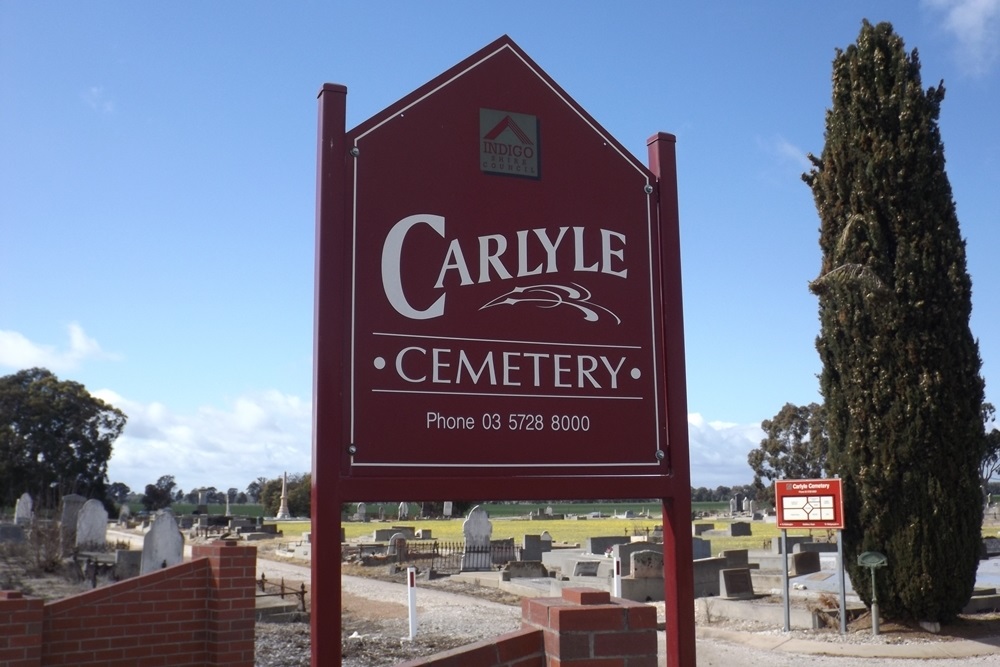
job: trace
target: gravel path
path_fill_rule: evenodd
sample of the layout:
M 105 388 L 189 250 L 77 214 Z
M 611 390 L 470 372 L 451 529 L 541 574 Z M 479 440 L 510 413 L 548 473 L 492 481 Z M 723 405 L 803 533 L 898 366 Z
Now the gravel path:
M 394 664 L 409 655 L 426 654 L 498 635 L 520 627 L 520 611 L 518 607 L 438 590 L 431 587 L 418 585 L 418 647 L 399 639 L 407 634 L 406 587 L 400 584 L 359 577 L 343 576 L 343 596 L 352 606 L 363 600 L 369 601 L 368 613 L 382 620 L 363 624 L 370 632 L 357 638 L 358 646 L 345 642 L 344 667 L 371 667 Z M 801 667 L 804 663 L 812 667 L 1000 667 L 1000 654 L 976 657 L 949 658 L 931 648 L 923 651 L 931 659 L 834 656 L 803 653 L 801 640 L 808 640 L 808 633 L 793 632 L 787 635 L 778 630 L 763 632 L 737 632 L 709 627 L 698 629 L 697 658 L 699 667 Z M 269 579 L 280 578 L 308 581 L 310 568 L 284 562 L 258 559 L 258 572 L 263 571 Z M 258 642 L 280 641 L 290 633 L 303 631 L 261 625 Z M 258 661 L 259 666 L 282 667 L 309 664 L 307 653 L 304 662 L 285 661 L 281 656 Z M 289 655 L 296 652 L 300 657 L 308 641 L 308 633 L 297 648 L 289 645 Z M 864 636 L 842 642 L 847 644 L 870 643 Z M 665 664 L 663 656 L 663 632 L 660 632 L 661 665 Z M 836 651 L 838 642 L 832 642 L 830 650 Z

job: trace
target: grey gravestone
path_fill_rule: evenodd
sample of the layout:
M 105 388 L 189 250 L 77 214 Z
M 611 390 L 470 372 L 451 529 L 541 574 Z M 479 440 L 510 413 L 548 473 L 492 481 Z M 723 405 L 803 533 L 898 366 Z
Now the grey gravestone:
M 729 525 L 729 534 L 731 537 L 746 536 L 752 536 L 751 523 L 740 521 L 738 522 L 734 522 Z
M 629 576 L 631 572 L 631 558 L 632 554 L 642 551 L 654 551 L 662 553 L 663 548 L 662 544 L 647 542 L 630 542 L 632 543 L 616 545 L 613 548 L 613 556 L 621 560 L 622 576 Z
M 453 501 L 445 501 L 443 507 L 443 516 L 448 517 L 452 517 L 453 507 Z
M 0 543 L 8 542 L 9 543 L 23 543 L 25 539 L 24 527 L 16 524 L 0 524 Z
M 157 513 L 151 528 L 144 538 L 143 544 L 140 573 L 145 574 L 181 563 L 183 559 L 184 538 L 179 529 L 173 514 L 168 510 L 162 510 Z
M 742 511 L 745 512 L 749 512 L 750 508 L 750 502 L 748 498 L 744 496 L 742 503 Z
M 76 547 L 86 550 L 103 548 L 107 541 L 106 537 L 108 520 L 108 514 L 100 500 L 90 499 L 84 503 L 77 516 L 76 537 Z
M 630 557 L 630 565 L 631 577 L 639 579 L 662 579 L 664 575 L 664 559 L 662 551 L 648 550 L 633 552 Z
M 721 552 L 720 557 L 725 558 L 727 567 L 730 568 L 748 567 L 749 563 L 748 558 L 748 549 L 735 549 L 733 550 L 725 550 Z
M 33 510 L 33 505 L 31 497 L 27 492 L 24 492 L 17 501 L 15 506 L 14 523 L 18 525 L 30 525 L 32 520 Z
M 700 538 L 696 538 L 692 537 L 692 557 L 696 560 L 711 557 L 711 541 Z
M 357 513 L 356 511 L 357 520 L 361 522 L 367 522 L 367 510 L 365 502 L 359 502 L 357 505 Z
M 121 580 L 137 576 L 140 572 L 142 556 L 142 552 L 125 550 L 116 550 L 115 575 L 118 580 Z
M 699 536 L 706 532 L 714 529 L 714 524 L 692 524 L 692 534 L 695 536 Z
M 726 568 L 719 571 L 719 579 L 720 597 L 725 598 L 746 599 L 754 597 L 754 593 L 752 580 L 749 568 Z
M 590 576 L 597 577 L 600 562 L 595 560 L 576 560 L 574 564 L 572 576 Z
M 87 499 L 82 496 L 73 494 L 64 495 L 61 502 L 62 506 L 60 516 L 60 536 L 63 553 L 69 553 L 76 544 L 76 536 L 77 520 L 80 509 Z
M 790 554 L 790 563 L 789 576 L 799 576 L 819 572 L 821 568 L 821 561 L 819 552 L 803 552 Z
M 735 515 L 736 511 L 736 500 L 735 495 L 732 499 L 731 497 L 729 504 L 730 508 L 730 515 Z
M 402 533 L 395 533 L 390 537 L 386 555 L 393 558 L 398 562 L 403 562 L 407 560 L 407 537 Z
M 477 505 L 471 511 L 463 523 L 463 531 L 465 539 L 465 550 L 463 555 L 461 567 L 461 571 L 487 571 L 492 569 L 491 546 L 492 525 L 488 518 L 486 510 Z
M 542 561 L 542 552 L 541 539 L 539 535 L 523 535 L 522 542 L 521 556 L 520 560 L 525 561 Z
M 787 536 L 785 539 L 790 552 L 794 549 L 796 544 L 811 541 L 811 538 L 807 536 Z M 782 537 L 772 537 L 772 553 L 778 554 L 782 553 Z
M 127 504 L 123 504 L 120 510 L 118 520 L 119 525 L 123 526 L 127 525 L 128 522 L 131 517 L 131 512 L 130 508 Z
M 548 553 L 552 551 L 553 538 L 547 531 L 543 531 L 539 537 L 541 548 L 542 553 Z
M 627 536 L 599 536 L 587 538 L 584 547 L 590 553 L 601 555 L 605 555 L 614 545 L 623 544 L 627 544 L 631 542 L 631 538 Z
M 749 502 L 749 507 L 748 511 L 751 515 L 752 516 L 757 513 L 756 512 L 756 506 L 755 501 L 750 500 L 752 501 Z

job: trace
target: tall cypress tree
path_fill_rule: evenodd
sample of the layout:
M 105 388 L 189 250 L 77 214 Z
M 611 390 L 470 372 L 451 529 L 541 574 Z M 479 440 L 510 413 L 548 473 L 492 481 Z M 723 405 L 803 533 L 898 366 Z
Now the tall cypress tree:
M 974 590 L 982 515 L 977 475 L 985 441 L 980 413 L 983 395 L 978 344 L 970 332 L 971 288 L 937 120 L 944 95 L 943 84 L 922 90 L 918 52 L 908 53 L 890 24 L 864 22 L 857 43 L 836 54 L 833 65 L 833 102 L 826 114 L 825 144 L 820 158 L 810 155 L 814 168 L 802 177 L 812 189 L 820 218 L 821 272 L 810 288 L 818 295 L 821 329 L 816 345 L 824 366 L 819 380 L 828 415 L 829 467 L 843 478 L 846 525 L 843 535 L 846 561 L 854 587 L 868 604 L 872 596 L 869 572 L 856 564 L 861 551 L 878 551 L 888 556 L 888 566 L 877 573 L 878 600 L 884 613 L 898 619 L 946 621 L 958 614 Z

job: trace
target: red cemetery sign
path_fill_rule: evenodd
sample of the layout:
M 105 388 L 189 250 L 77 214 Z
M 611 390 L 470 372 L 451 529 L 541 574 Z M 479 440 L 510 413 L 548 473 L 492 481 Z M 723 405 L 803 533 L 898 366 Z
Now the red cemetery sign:
M 648 168 L 627 151 L 506 36 L 501 38 L 352 130 L 346 130 L 346 87 L 327 83 L 320 92 L 312 502 L 313 538 L 313 665 L 339 661 L 341 505 L 349 501 L 414 500 L 418 501 L 621 498 L 663 498 L 667 654 L 670 667 L 694 663 L 694 632 L 687 427 L 674 136 L 662 133 L 648 139 Z
M 775 482 L 775 499 L 777 515 L 777 524 L 779 528 L 807 528 L 844 529 L 842 489 L 842 479 L 779 480 Z
M 509 43 L 499 43 L 348 132 L 351 293 L 347 318 L 351 336 L 347 380 L 349 441 L 355 448 L 350 464 L 352 475 L 440 475 L 445 468 L 463 476 L 513 471 L 518 473 L 667 474 L 666 408 L 663 393 L 663 340 L 659 330 L 661 298 L 653 175 Z

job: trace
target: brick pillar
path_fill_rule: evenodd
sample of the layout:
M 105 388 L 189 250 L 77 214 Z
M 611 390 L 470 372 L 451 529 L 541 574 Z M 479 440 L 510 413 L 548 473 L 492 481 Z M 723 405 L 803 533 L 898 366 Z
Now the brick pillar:
M 44 609 L 44 600 L 23 598 L 22 593 L 16 591 L 0 591 L 0 665 L 7 667 L 41 667 L 42 632 Z
M 195 545 L 192 549 L 193 559 L 206 557 L 210 560 L 212 589 L 208 603 L 207 636 L 207 651 L 210 664 L 216 667 L 254 667 L 256 546 L 238 546 L 236 540 L 217 540 L 206 545 Z
M 612 600 L 608 592 L 585 588 L 563 588 L 561 598 L 546 598 L 524 599 L 522 603 L 523 627 L 539 629 L 543 632 L 547 667 L 657 667 L 656 607 L 617 598 Z

